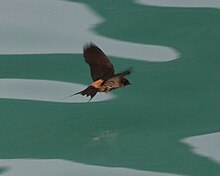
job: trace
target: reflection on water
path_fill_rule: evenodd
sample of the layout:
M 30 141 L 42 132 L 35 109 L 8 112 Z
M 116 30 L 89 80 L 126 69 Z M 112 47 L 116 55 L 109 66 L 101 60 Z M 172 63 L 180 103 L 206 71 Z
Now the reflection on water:
M 134 59 L 154 62 L 155 61 L 160 62 L 170 61 L 178 58 L 179 54 L 175 49 L 165 46 L 141 44 L 122 41 L 98 35 L 93 30 L 95 26 L 104 21 L 105 20 L 85 5 L 80 3 L 64 1 L 46 0 L 24 0 L 22 4 L 17 1 L 0 1 L 0 8 L 1 6 L 0 15 L 1 16 L 0 23 L 1 27 L 0 34 L 1 41 L 0 42 L 0 54 L 21 54 L 54 53 L 82 53 L 82 46 L 87 42 L 91 41 L 102 47 L 103 50 L 110 55 L 130 59 Z
M 88 144 L 83 147 L 84 150 L 87 150 L 100 145 L 107 145 L 107 147 L 112 147 L 110 148 L 118 149 L 117 144 L 119 133 L 119 131 L 109 130 L 104 130 L 106 131 L 102 131 L 95 135 L 89 140 Z
M 87 85 L 84 85 L 73 83 L 45 80 L 21 79 L 0 79 L 0 98 L 11 99 L 29 100 L 40 101 L 56 102 L 63 103 L 75 103 L 88 102 L 89 98 L 84 96 L 79 95 L 70 97 L 66 97 L 77 92 L 84 89 Z M 103 93 L 99 93 L 96 97 L 93 98 L 91 102 L 103 101 L 109 100 L 115 97 L 112 93 L 107 94 Z
M 190 137 L 189 137 L 182 140 L 182 142 L 190 146 L 193 153 L 203 156 L 207 157 L 213 161 L 214 161 L 220 164 L 220 132 L 215 133 L 203 135 Z
M 9 170 L 7 167 L 2 168 L 1 166 L 0 171 L 0 175 L 1 175 Z
M 105 167 L 90 165 L 83 164 L 69 161 L 65 160 L 55 159 L 51 160 L 47 159 L 43 160 L 44 159 L 4 159 L 0 160 L 0 165 L 9 169 L 2 173 L 0 173 L 3 176 L 30 176 L 34 175 L 41 176 L 62 176 L 66 175 L 83 176 L 177 176 L 179 175 L 165 173 L 153 172 L 143 171 L 131 169 L 116 167 Z
M 197 0 L 184 1 L 176 0 L 135 0 L 135 2 L 140 4 L 143 5 L 152 5 L 157 6 L 174 7 L 190 7 L 188 8 L 197 7 L 207 7 L 216 8 L 220 8 L 220 1 L 212 0 L 207 1 Z

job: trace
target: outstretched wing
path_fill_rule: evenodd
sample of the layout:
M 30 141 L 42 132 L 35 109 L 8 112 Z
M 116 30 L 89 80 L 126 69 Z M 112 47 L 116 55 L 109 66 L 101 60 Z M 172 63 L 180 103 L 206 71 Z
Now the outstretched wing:
M 122 72 L 115 75 L 113 76 L 125 77 L 127 75 L 131 74 L 132 70 L 132 68 L 130 68 L 127 70 Z
M 103 51 L 94 44 L 92 43 L 91 43 L 84 46 L 84 52 L 83 54 L 86 62 L 89 64 L 90 68 L 91 76 L 94 82 L 95 81 L 99 79 L 104 79 L 112 77 L 114 74 L 114 68 L 113 66 L 106 55 L 105 55 Z

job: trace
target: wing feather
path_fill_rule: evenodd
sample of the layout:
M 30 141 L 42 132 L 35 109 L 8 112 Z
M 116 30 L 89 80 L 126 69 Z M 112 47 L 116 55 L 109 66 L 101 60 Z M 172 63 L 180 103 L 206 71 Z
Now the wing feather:
M 83 54 L 86 62 L 89 64 L 90 68 L 91 76 L 94 82 L 95 81 L 100 79 L 104 79 L 102 80 L 112 77 L 114 74 L 114 68 L 110 61 L 103 51 L 94 44 L 92 43 L 91 43 L 84 46 L 84 50 Z

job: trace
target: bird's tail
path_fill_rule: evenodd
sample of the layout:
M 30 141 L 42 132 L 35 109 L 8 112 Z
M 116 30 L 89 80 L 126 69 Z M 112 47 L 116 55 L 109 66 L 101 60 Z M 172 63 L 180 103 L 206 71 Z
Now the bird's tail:
M 89 101 L 97 94 L 98 90 L 98 89 L 92 86 L 88 86 L 87 88 L 82 91 L 78 92 L 74 94 L 70 95 L 67 97 L 66 98 L 76 95 L 80 94 L 84 96 L 85 94 L 88 98 L 89 95 L 91 97 Z

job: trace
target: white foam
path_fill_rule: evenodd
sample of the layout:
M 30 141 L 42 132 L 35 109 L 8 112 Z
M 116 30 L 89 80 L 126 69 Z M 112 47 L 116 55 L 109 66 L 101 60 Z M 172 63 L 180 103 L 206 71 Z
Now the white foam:
M 170 7 L 182 7 L 195 8 L 199 7 L 210 8 L 220 8 L 220 0 L 135 0 L 135 2 L 142 5 L 146 5 Z
M 164 62 L 173 60 L 178 58 L 179 54 L 175 49 L 165 46 L 141 44 L 122 41 L 99 35 L 94 32 L 94 28 L 105 20 L 84 4 L 59 0 L 24 0 L 20 1 L 14 0 L 0 0 L 0 24 L 1 28 L 0 33 L 0 54 L 32 54 L 55 53 L 82 53 L 82 48 L 85 43 L 92 41 L 98 45 L 109 55 L 130 59 L 157 62 Z
M 203 156 L 207 157 L 213 161 L 218 162 L 216 163 L 220 164 L 220 132 L 215 133 L 203 135 L 190 137 L 189 137 L 182 140 L 180 141 L 190 146 L 193 153 Z
M 67 98 L 64 98 L 70 95 L 80 91 L 86 88 L 88 86 L 84 85 L 75 83 L 65 82 L 56 81 L 44 80 L 22 79 L 0 79 L 0 98 L 9 99 L 31 100 L 38 101 L 58 102 L 61 103 L 77 103 L 88 102 L 89 98 L 84 96 L 78 95 Z M 107 94 L 103 93 L 99 93 L 91 100 L 91 102 L 104 101 L 109 100 L 116 97 L 116 96 L 111 93 Z
M 179 175 L 165 173 L 153 172 L 137 170 L 118 167 L 105 167 L 101 166 L 89 165 L 73 162 L 65 160 L 57 159 L 52 160 L 46 159 L 0 159 L 0 163 L 1 167 L 5 167 L 7 169 L 0 175 L 5 176 L 59 176 L 63 175 L 63 176 L 67 175 L 82 176 L 177 176 Z

